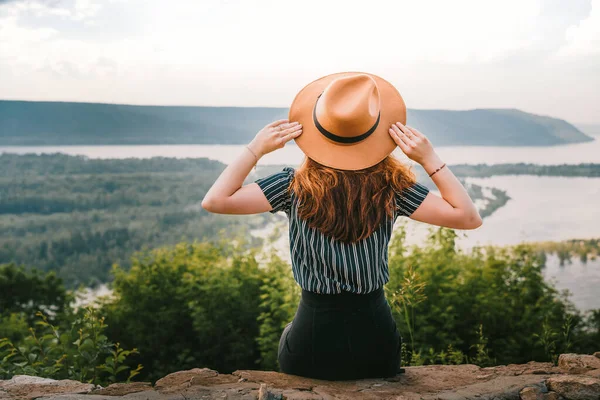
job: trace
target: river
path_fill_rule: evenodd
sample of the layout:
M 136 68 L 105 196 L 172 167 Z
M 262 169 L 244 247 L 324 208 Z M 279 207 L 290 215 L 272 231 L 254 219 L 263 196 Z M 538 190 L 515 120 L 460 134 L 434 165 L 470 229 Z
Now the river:
M 482 163 L 493 164 L 522 162 L 548 165 L 561 164 L 600 163 L 600 136 L 594 136 L 595 140 L 588 142 L 555 146 L 534 146 L 518 147 L 496 146 L 450 146 L 436 147 L 436 151 L 444 161 L 450 164 L 478 164 Z M 244 145 L 113 145 L 106 146 L 0 146 L 0 153 L 5 152 L 21 154 L 28 153 L 53 153 L 58 152 L 73 155 L 84 155 L 90 158 L 149 158 L 159 156 L 165 157 L 186 158 L 208 157 L 229 164 L 236 156 L 244 150 Z M 303 154 L 299 148 L 292 143 L 288 143 L 285 147 L 265 156 L 259 161 L 259 165 L 298 164 L 303 160 Z M 398 147 L 394 153 L 401 159 L 407 159 Z

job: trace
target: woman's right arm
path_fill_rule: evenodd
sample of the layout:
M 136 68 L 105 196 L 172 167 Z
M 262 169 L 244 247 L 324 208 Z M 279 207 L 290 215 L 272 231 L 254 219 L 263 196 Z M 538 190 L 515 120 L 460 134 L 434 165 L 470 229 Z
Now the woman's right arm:
M 439 190 L 441 197 L 430 191 L 418 208 L 410 215 L 411 219 L 435 225 L 456 229 L 475 229 L 482 225 L 482 219 L 466 190 L 447 165 L 434 174 L 431 178 Z M 397 122 L 391 126 L 389 133 L 396 143 L 408 157 L 422 165 L 428 175 L 432 173 L 444 164 L 434 149 L 427 137 L 417 130 Z

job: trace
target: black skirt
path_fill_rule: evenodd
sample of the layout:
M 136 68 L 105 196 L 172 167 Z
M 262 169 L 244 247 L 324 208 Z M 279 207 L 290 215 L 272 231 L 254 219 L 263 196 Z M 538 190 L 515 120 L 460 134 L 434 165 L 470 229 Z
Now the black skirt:
M 348 292 L 337 294 L 323 294 L 302 290 L 302 295 L 294 318 L 284 329 L 279 342 L 278 357 L 280 372 L 307 377 L 328 380 L 342 380 L 391 377 L 401 372 L 400 348 L 402 341 L 382 287 L 367 294 L 356 294 Z

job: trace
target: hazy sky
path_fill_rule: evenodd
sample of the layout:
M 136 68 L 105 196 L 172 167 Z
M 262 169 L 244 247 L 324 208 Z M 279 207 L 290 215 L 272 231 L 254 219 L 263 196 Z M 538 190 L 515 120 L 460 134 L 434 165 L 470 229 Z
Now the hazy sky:
M 139 104 L 180 105 L 289 106 L 297 91 L 309 82 L 325 74 L 342 71 L 363 71 L 375 73 L 392 82 L 403 96 L 409 108 L 432 109 L 512 108 L 562 118 L 574 123 L 600 123 L 600 0 L 414 0 L 408 1 L 358 0 L 188 0 L 0 0 L 0 99 L 84 101 Z

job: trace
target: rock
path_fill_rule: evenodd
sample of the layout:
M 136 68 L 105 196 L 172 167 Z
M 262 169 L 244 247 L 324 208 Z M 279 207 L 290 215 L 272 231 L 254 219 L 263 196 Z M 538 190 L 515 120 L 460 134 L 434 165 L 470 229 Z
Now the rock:
M 556 366 L 550 362 L 537 362 L 531 361 L 524 365 L 525 367 L 522 372 L 524 374 L 552 374 L 561 373 L 560 368 Z
M 8 387 L 22 385 L 20 386 L 26 385 L 47 384 L 51 384 L 57 382 L 56 380 L 52 379 L 26 375 L 15 375 L 9 380 L 3 381 L 0 383 L 0 387 L 6 388 Z
M 561 368 L 550 363 L 532 362 L 525 364 L 512 364 L 481 368 L 474 364 L 451 365 L 429 365 L 405 367 L 405 372 L 392 377 L 334 381 L 314 379 L 272 371 L 248 370 L 239 370 L 229 374 L 223 374 L 208 368 L 196 368 L 169 374 L 156 382 L 153 388 L 149 382 L 117 383 L 104 388 L 68 380 L 62 381 L 26 376 L 16 376 L 9 380 L 0 382 L 0 400 L 34 399 L 39 400 L 163 400 L 200 399 L 249 400 L 374 400 L 384 399 L 405 400 L 499 400 L 508 399 L 539 400 L 600 399 L 600 368 L 593 368 L 598 357 L 589 355 L 563 354 Z
M 287 390 L 283 390 L 282 393 L 283 398 L 287 400 L 323 400 L 323 396 L 320 395 L 311 391 L 305 391 Z
M 544 393 L 543 396 L 543 400 L 560 400 L 565 399 L 558 394 L 558 393 L 551 391 L 552 392 Z
M 156 381 L 154 389 L 160 392 L 172 392 L 188 388 L 195 385 L 202 386 L 209 386 L 217 384 L 230 383 L 238 382 L 238 378 L 232 376 L 227 374 L 220 374 L 216 371 L 206 368 L 195 368 L 191 370 L 179 371 L 168 375 Z
M 590 370 L 584 373 L 584 375 L 589 376 L 595 377 L 600 379 L 600 369 L 593 369 L 595 370 Z
M 424 400 L 454 400 L 477 399 L 485 400 L 490 399 L 498 400 L 519 399 L 519 393 L 524 387 L 537 385 L 542 389 L 544 378 L 538 375 L 507 376 L 498 376 L 494 379 L 486 382 L 481 382 L 464 387 L 460 387 L 426 396 L 420 397 Z
M 319 380 L 312 379 L 294 375 L 290 375 L 272 371 L 240 370 L 236 370 L 232 374 L 247 381 L 256 382 L 264 382 L 276 388 L 303 390 L 311 390 Z M 320 381 L 324 383 L 328 381 Z
M 258 400 L 281 400 L 283 396 L 281 394 L 277 394 L 270 392 L 266 385 L 267 384 L 262 383 L 260 386 L 258 394 Z
M 543 394 L 541 388 L 537 386 L 529 386 L 524 388 L 519 392 L 519 396 L 521 400 L 543 400 Z
M 595 369 L 600 369 L 600 359 L 592 355 L 567 353 L 559 355 L 558 364 L 559 368 L 563 369 L 569 373 L 583 373 Z
M 114 383 L 104 388 L 95 389 L 90 393 L 95 395 L 116 396 L 122 396 L 126 394 L 139 392 L 144 391 L 152 390 L 152 386 L 151 382 L 133 382 L 129 383 Z
M 15 375 L 9 380 L 0 381 L 0 395 L 7 399 L 16 400 L 25 400 L 34 399 L 43 395 L 60 394 L 82 394 L 87 393 L 94 389 L 95 385 L 72 380 L 57 380 L 37 377 L 24 375 Z
M 546 380 L 546 384 L 549 389 L 559 394 L 569 400 L 596 400 L 600 399 L 600 379 L 592 377 L 580 375 L 564 375 L 560 376 L 553 376 Z
M 552 374 L 557 374 L 564 373 L 565 371 L 549 362 L 539 362 L 531 361 L 526 364 L 517 364 L 501 365 L 493 367 L 487 367 L 480 369 L 484 374 L 493 373 L 501 375 L 509 375 L 516 376 L 524 374 L 537 374 L 541 375 Z
M 600 352 L 595 352 L 593 355 L 598 358 L 600 358 Z

